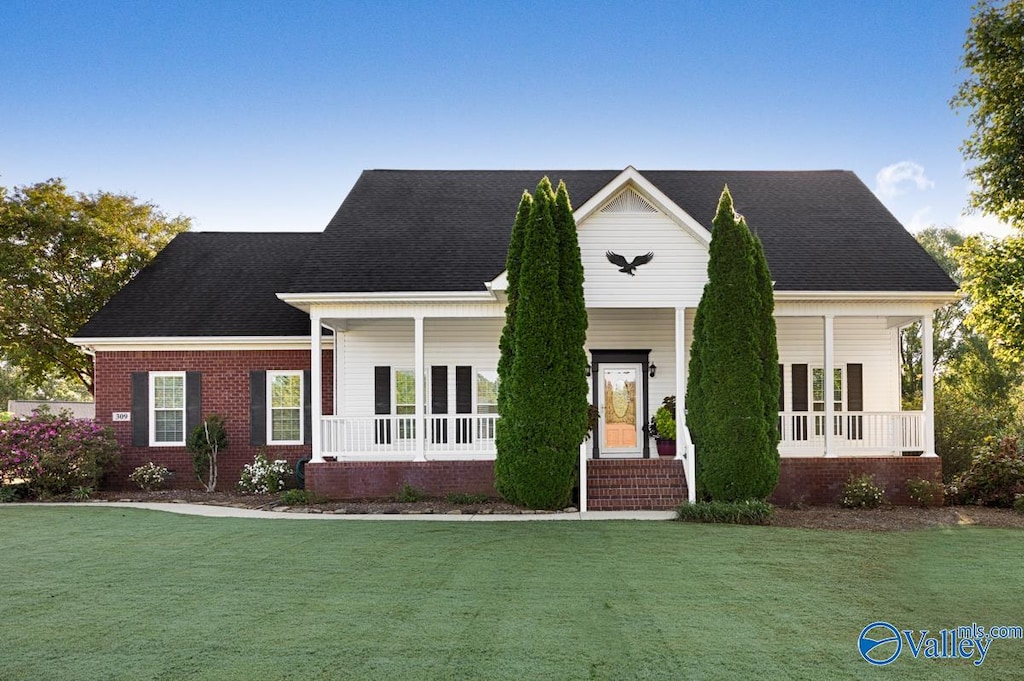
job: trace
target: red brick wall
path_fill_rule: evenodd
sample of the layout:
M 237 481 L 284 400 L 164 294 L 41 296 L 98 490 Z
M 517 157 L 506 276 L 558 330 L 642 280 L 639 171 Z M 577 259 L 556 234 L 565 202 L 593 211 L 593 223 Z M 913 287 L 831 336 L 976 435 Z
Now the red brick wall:
M 122 447 L 121 462 L 118 472 L 106 484 L 114 489 L 136 489 L 126 477 L 137 467 L 151 460 L 175 472 L 170 485 L 179 488 L 196 488 L 201 487 L 193 474 L 190 454 L 182 447 L 133 447 L 131 443 L 131 422 L 112 423 L 112 411 L 131 411 L 131 373 L 145 371 L 202 371 L 202 413 L 204 417 L 213 413 L 224 415 L 228 436 L 228 447 L 220 454 L 218 490 L 231 490 L 237 483 L 242 466 L 252 461 L 257 448 L 249 444 L 249 372 L 253 370 L 305 370 L 310 368 L 309 350 L 248 350 L 244 351 L 153 351 L 97 352 L 95 359 L 95 384 L 96 418 L 101 424 L 112 426 Z M 333 412 L 333 365 L 330 350 L 323 352 L 323 413 L 328 414 Z M 267 456 L 272 459 L 285 458 L 293 465 L 299 458 L 310 455 L 311 446 L 267 446 Z
M 406 483 L 434 497 L 453 492 L 495 495 L 492 461 L 429 462 L 330 462 L 306 465 L 306 485 L 329 499 L 344 500 L 393 497 Z M 884 488 L 887 502 L 900 505 L 913 503 L 906 494 L 906 480 L 919 478 L 941 480 L 941 460 L 937 458 L 911 457 L 858 457 L 822 458 L 782 458 L 780 481 L 770 500 L 777 505 L 800 503 L 811 505 L 837 504 L 842 485 L 853 475 L 873 474 L 878 485 Z M 671 509 L 687 498 L 681 460 L 621 460 L 603 459 L 589 462 L 588 508 L 595 510 Z
M 937 457 L 823 457 L 807 458 L 782 458 L 779 482 L 771 498 L 771 502 L 778 505 L 801 503 L 812 505 L 837 504 L 842 487 L 851 475 L 873 474 L 877 485 L 884 489 L 886 502 L 901 505 L 913 504 L 906 491 L 906 480 L 911 479 L 925 479 L 941 481 L 941 459 Z
M 329 499 L 336 500 L 347 500 L 394 497 L 406 484 L 431 496 L 441 497 L 449 493 L 484 494 L 491 497 L 498 496 L 494 486 L 493 461 L 430 461 L 424 462 L 390 461 L 386 462 L 338 462 L 310 463 L 305 467 L 306 487 Z

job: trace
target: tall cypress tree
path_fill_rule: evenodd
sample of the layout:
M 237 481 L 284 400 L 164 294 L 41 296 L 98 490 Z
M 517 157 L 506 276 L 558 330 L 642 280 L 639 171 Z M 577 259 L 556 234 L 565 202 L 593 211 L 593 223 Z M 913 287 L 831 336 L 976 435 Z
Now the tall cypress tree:
M 560 311 L 561 321 L 559 339 L 563 363 L 559 371 L 560 378 L 564 383 L 559 415 L 565 438 L 565 447 L 576 450 L 586 437 L 588 425 L 588 393 L 589 385 L 586 375 L 588 362 L 584 347 L 587 335 L 588 321 L 583 287 L 584 273 L 579 246 L 577 228 L 567 188 L 564 181 L 559 181 L 553 209 L 553 218 L 559 253 L 559 288 L 561 303 Z
M 777 425 L 778 375 L 770 276 L 760 246 L 743 219 L 734 212 L 732 199 L 727 186 L 722 194 L 714 221 L 708 268 L 708 280 L 698 309 L 690 369 L 691 380 L 696 375 L 692 391 L 688 389 L 689 422 L 695 436 L 701 495 L 725 501 L 768 497 L 778 478 Z
M 751 233 L 757 285 L 757 295 L 760 301 L 757 327 L 759 332 L 762 375 L 761 383 L 765 410 L 764 417 L 769 425 L 770 442 L 769 455 L 766 459 L 769 469 L 765 473 L 771 480 L 771 486 L 773 490 L 777 482 L 779 467 L 777 450 L 781 434 L 779 430 L 778 415 L 779 396 L 781 388 L 778 366 L 777 330 L 774 315 L 774 291 L 770 272 L 761 241 L 756 234 Z
M 513 420 L 512 411 L 515 401 L 513 397 L 512 367 L 515 354 L 515 344 L 516 314 L 519 297 L 519 282 L 523 251 L 524 233 L 527 228 L 533 199 L 529 192 L 524 191 L 518 209 L 512 230 L 506 261 L 507 286 L 506 291 L 507 302 L 505 311 L 506 320 L 499 343 L 500 354 L 497 369 L 499 380 L 497 401 L 499 416 L 496 426 L 496 446 L 498 454 L 495 464 L 495 477 L 497 492 L 514 503 L 518 501 L 511 485 L 508 464 L 510 457 L 506 454 L 508 450 L 509 426 Z
M 542 179 L 536 188 L 522 234 L 515 308 L 512 314 L 512 339 L 503 346 L 509 387 L 501 404 L 501 427 L 495 471 L 497 487 L 505 498 L 536 508 L 558 508 L 567 504 L 576 476 L 578 447 L 586 433 L 586 361 L 582 348 L 587 328 L 582 287 L 583 275 L 567 191 L 557 198 L 547 177 Z

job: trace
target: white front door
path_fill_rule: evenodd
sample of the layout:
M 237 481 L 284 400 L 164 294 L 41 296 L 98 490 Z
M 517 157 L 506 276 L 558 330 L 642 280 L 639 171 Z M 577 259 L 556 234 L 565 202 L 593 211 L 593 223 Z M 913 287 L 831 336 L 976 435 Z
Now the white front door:
M 600 455 L 642 456 L 644 432 L 640 406 L 644 400 L 642 374 L 642 365 L 638 363 L 618 363 L 614 364 L 601 364 L 598 390 L 600 435 Z

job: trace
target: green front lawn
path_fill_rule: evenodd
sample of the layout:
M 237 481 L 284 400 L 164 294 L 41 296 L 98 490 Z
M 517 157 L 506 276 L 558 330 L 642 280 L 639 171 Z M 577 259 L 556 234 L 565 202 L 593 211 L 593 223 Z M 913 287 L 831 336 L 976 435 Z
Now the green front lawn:
M 907 651 L 887 669 L 874 669 L 859 657 L 855 642 L 864 625 L 885 619 L 902 628 L 935 630 L 960 624 L 1024 625 L 1024 532 L 978 528 L 881 534 L 641 522 L 572 522 L 466 523 L 209 519 L 127 509 L 19 507 L 0 506 L 0 679 L 299 679 L 647 679 L 1014 678 L 1024 667 L 1024 641 L 995 641 L 980 669 L 965 661 L 913 660 Z

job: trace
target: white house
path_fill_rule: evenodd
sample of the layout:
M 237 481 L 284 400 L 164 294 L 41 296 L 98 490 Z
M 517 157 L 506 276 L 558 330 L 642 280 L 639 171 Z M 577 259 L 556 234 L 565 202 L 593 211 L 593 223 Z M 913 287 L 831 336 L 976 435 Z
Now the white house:
M 498 342 L 504 321 L 505 255 L 519 197 L 543 176 L 565 181 L 574 202 L 585 281 L 592 398 L 601 415 L 598 431 L 581 447 L 581 501 L 595 508 L 670 507 L 693 491 L 694 452 L 681 418 L 674 461 L 659 460 L 645 425 L 664 397 L 674 394 L 683 410 L 694 314 L 706 280 L 711 221 L 721 190 L 728 183 L 737 208 L 763 243 L 774 283 L 779 352 L 782 477 L 776 498 L 826 501 L 851 472 L 873 471 L 897 498 L 907 477 L 935 477 L 931 343 L 931 313 L 957 296 L 952 282 L 854 174 L 844 171 L 638 171 L 630 166 L 622 171 L 365 171 L 322 234 L 188 234 L 180 237 L 79 332 L 74 340 L 96 356 L 98 418 L 118 421 L 130 462 L 181 457 L 184 432 L 203 415 L 218 410 L 236 425 L 237 467 L 260 445 L 294 460 L 307 454 L 306 484 L 331 497 L 374 496 L 411 483 L 432 492 L 492 490 Z M 923 325 L 924 403 L 922 411 L 901 410 L 898 330 L 918 320 Z M 608 254 L 654 257 L 631 272 L 611 262 Z

